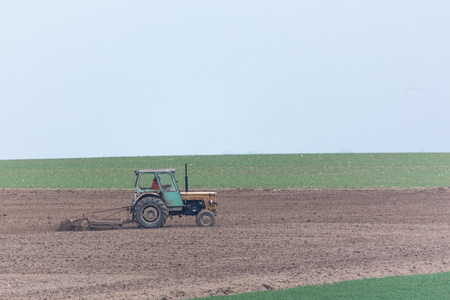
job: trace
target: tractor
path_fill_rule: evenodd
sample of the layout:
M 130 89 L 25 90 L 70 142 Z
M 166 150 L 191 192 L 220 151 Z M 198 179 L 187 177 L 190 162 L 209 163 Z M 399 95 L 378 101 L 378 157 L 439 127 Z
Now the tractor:
M 187 215 L 195 216 L 197 224 L 204 227 L 212 226 L 215 220 L 217 204 L 217 192 L 188 192 L 187 183 L 187 173 L 186 176 L 186 192 L 180 192 L 174 176 L 176 169 L 149 169 L 136 171 L 135 193 L 130 206 L 130 211 L 132 218 L 140 227 L 149 228 L 157 228 L 163 226 L 169 216 L 177 215 L 181 217 Z
M 185 192 L 180 192 L 174 174 L 176 169 L 147 169 L 136 171 L 135 192 L 130 206 L 109 209 L 88 213 L 92 216 L 104 213 L 111 213 L 108 217 L 97 218 L 84 216 L 74 220 L 67 220 L 60 223 L 60 231 L 67 231 L 94 230 L 103 229 L 112 229 L 122 227 L 123 224 L 134 223 L 143 228 L 159 228 L 165 224 L 169 216 L 195 216 L 196 222 L 199 226 L 206 227 L 213 226 L 215 221 L 216 211 L 218 205 L 216 192 L 188 192 L 188 186 L 187 165 L 185 165 Z M 111 219 L 110 216 L 115 215 L 122 212 L 126 212 L 126 220 L 120 219 Z

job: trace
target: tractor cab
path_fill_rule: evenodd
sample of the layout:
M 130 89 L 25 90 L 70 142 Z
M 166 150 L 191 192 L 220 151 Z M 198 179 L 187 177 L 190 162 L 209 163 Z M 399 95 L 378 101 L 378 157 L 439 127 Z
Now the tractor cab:
M 155 193 L 159 194 L 166 204 L 171 210 L 175 210 L 179 209 L 183 206 L 183 202 L 181 198 L 180 193 L 176 181 L 174 177 L 175 169 L 151 169 L 149 170 L 140 170 L 135 172 L 136 176 L 135 189 L 137 193 Z

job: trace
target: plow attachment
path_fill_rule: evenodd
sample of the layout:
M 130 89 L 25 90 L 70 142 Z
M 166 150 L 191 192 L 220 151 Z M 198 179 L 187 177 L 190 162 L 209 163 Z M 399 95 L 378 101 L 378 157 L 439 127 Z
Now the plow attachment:
M 81 219 L 61 221 L 59 231 L 81 231 L 92 230 L 113 229 L 121 228 L 123 224 L 131 222 L 129 220 L 113 219 L 96 219 L 90 220 L 87 218 L 81 218 Z
M 108 218 L 112 215 L 120 213 L 129 210 L 129 207 L 121 207 L 102 211 L 98 211 L 90 213 L 92 215 L 100 213 L 115 211 L 112 214 L 105 218 L 90 218 L 83 216 L 82 218 L 71 220 L 68 219 L 60 223 L 59 231 L 79 231 L 96 230 L 115 229 L 120 228 L 124 224 L 134 222 L 128 218 L 124 220 L 122 219 L 114 219 Z

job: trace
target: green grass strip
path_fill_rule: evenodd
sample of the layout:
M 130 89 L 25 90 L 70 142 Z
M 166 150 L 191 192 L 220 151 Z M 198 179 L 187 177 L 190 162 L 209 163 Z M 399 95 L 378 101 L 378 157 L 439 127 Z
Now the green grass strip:
M 402 299 L 417 300 L 450 299 L 450 272 L 421 275 L 401 276 L 338 282 L 336 283 L 317 286 L 306 286 L 283 290 L 254 292 L 236 295 L 201 298 L 196 298 L 196 300 L 204 299 L 217 300 L 291 300 L 305 299 L 312 300 L 323 300 L 327 299 L 334 300 L 359 300 L 363 299 L 368 300 L 404 300 Z
M 418 187 L 422 188 L 445 187 L 450 186 L 450 153 L 392 153 L 390 154 L 315 154 L 241 155 L 177 156 L 94 158 L 24 160 L 0 160 L 0 188 L 37 188 L 84 189 L 133 188 L 135 178 L 133 170 L 148 168 L 166 168 L 170 167 L 178 169 L 177 177 L 180 186 L 184 186 L 184 163 L 189 165 L 189 182 L 191 188 L 212 189 L 241 188 L 300 189 L 309 189 L 376 188 L 405 188 Z

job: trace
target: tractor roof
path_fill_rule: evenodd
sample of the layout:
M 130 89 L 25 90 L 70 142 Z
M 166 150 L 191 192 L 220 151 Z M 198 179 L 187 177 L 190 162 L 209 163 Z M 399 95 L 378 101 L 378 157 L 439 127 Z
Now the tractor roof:
M 177 170 L 173 168 L 169 168 L 167 169 L 145 169 L 139 170 L 139 173 L 165 173 L 174 172 Z

